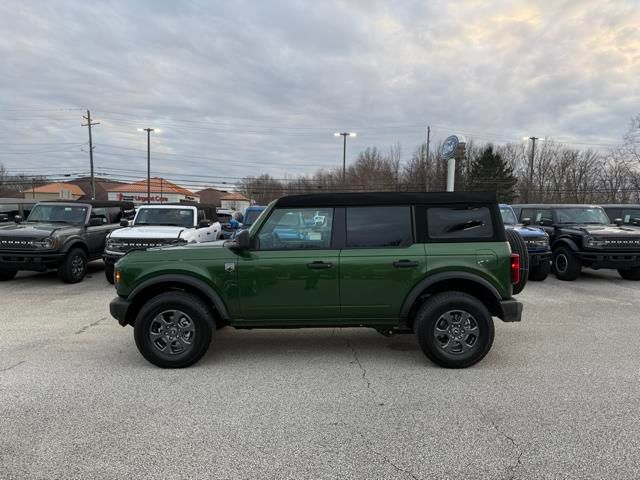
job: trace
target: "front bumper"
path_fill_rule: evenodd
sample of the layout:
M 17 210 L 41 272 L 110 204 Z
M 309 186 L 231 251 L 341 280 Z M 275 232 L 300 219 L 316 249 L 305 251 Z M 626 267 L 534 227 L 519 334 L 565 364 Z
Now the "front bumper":
M 502 313 L 501 320 L 505 322 L 517 322 L 521 321 L 522 312 L 523 308 L 523 304 L 514 299 L 500 301 L 500 305 Z
M 105 252 L 104 252 L 102 257 L 105 263 L 114 264 L 121 258 L 124 257 L 125 253 Z
M 118 296 L 111 301 L 109 305 L 110 313 L 112 317 L 116 319 L 121 326 L 125 326 L 130 323 L 128 320 L 128 313 L 131 306 L 131 302 L 123 298 Z
M 0 269 L 15 270 L 44 271 L 58 267 L 65 254 L 61 252 L 45 252 L 31 251 L 27 252 L 21 251 L 0 251 Z
M 612 269 L 640 267 L 640 252 L 636 251 L 627 252 L 621 251 L 582 251 L 576 252 L 576 256 L 580 259 L 585 266 L 593 268 L 608 268 Z

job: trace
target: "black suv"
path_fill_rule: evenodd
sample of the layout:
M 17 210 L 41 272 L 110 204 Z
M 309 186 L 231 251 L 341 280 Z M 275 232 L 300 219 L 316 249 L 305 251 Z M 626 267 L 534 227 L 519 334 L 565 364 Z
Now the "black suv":
M 611 220 L 616 224 L 622 224 L 640 226 L 640 204 L 609 204 L 607 205 L 602 205 Z
M 0 280 L 11 280 L 20 270 L 43 271 L 56 268 L 60 279 L 66 283 L 77 283 L 83 279 L 87 271 L 87 262 L 101 258 L 104 248 L 106 236 L 113 230 L 119 227 L 120 220 L 130 215 L 134 210 L 133 204 L 129 202 L 69 201 L 56 201 L 54 202 L 39 202 L 32 209 L 26 221 L 16 216 L 16 224 L 0 226 Z
M 541 226 L 550 236 L 552 252 L 552 263 L 556 276 L 561 280 L 574 280 L 580 275 L 582 266 L 597 269 L 616 269 L 625 280 L 640 280 L 640 229 L 633 226 L 613 225 L 602 207 L 591 205 L 531 204 L 513 205 L 522 224 L 532 224 Z

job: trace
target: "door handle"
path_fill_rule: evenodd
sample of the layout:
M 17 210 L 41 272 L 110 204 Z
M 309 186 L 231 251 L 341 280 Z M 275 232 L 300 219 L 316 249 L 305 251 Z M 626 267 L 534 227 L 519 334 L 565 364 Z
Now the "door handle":
M 313 261 L 315 262 L 308 263 L 307 266 L 310 269 L 327 269 L 332 267 L 333 265 L 332 263 L 320 261 Z
M 393 261 L 393 267 L 396 268 L 414 268 L 419 266 L 419 264 L 417 261 L 403 260 Z

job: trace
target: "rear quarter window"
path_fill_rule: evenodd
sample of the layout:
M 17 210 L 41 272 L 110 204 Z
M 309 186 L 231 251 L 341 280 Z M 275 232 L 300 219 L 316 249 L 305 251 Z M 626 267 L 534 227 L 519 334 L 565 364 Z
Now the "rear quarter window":
M 486 241 L 494 238 L 494 224 L 489 207 L 462 207 L 431 207 L 427 209 L 427 232 L 429 240 L 440 241 L 454 240 L 475 241 Z
M 413 244 L 413 232 L 410 206 L 381 206 L 377 207 L 346 207 L 346 248 L 370 248 L 405 247 Z

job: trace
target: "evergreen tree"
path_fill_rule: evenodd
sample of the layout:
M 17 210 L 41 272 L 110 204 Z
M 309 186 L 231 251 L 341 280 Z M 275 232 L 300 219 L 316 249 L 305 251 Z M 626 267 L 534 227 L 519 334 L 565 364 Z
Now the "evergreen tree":
M 496 191 L 499 202 L 509 203 L 513 201 L 516 196 L 516 189 L 517 179 L 514 175 L 512 169 L 499 153 L 494 152 L 493 146 L 490 144 L 483 149 L 481 154 L 472 161 L 469 171 L 468 186 L 471 191 Z

